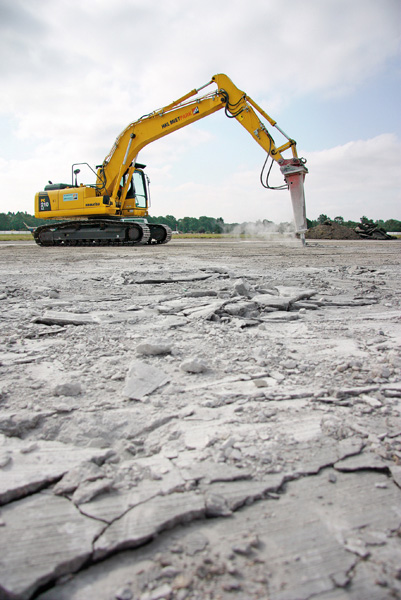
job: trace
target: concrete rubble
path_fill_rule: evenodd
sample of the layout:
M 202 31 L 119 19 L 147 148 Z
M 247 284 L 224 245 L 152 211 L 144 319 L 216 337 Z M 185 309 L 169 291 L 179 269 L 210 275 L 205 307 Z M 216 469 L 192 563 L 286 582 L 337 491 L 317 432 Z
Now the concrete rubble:
M 272 243 L 264 241 L 172 241 L 168 247 L 40 248 L 30 243 L 0 244 L 1 349 L 0 364 L 0 600 L 218 600 L 309 600 L 377 600 L 401 598 L 401 381 L 400 242 L 358 241 Z
M 372 223 L 360 223 L 355 229 L 356 233 L 362 238 L 366 239 L 387 240 L 393 239 L 395 237 L 387 233 L 385 229 L 376 225 Z

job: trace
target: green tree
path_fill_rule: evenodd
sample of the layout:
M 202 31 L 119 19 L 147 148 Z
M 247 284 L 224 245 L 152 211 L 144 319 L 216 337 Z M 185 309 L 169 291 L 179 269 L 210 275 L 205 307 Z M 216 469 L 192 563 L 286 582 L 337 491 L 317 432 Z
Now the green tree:
M 179 230 L 183 232 L 184 233 L 190 233 L 197 232 L 198 230 L 198 221 L 196 218 L 190 217 L 185 217 L 183 218 L 178 220 Z
M 225 226 L 223 218 L 219 217 L 220 218 L 217 218 L 215 223 L 213 233 L 215 233 L 220 234 L 224 232 Z
M 344 218 L 342 216 L 338 216 L 334 218 L 334 222 L 339 223 L 337 224 L 343 225 L 344 223 Z
M 343 225 L 349 228 L 355 229 L 359 224 L 358 222 L 350 221 L 344 221 Z
M 166 217 L 162 218 L 165 220 L 161 221 L 166 224 L 174 231 L 177 229 L 177 219 L 172 215 L 166 215 Z
M 31 215 L 25 212 L 18 212 L 16 213 L 8 212 L 8 214 L 0 213 L 0 230 L 9 230 L 26 231 L 26 224 L 30 227 L 36 227 L 49 221 L 42 219 L 38 219 Z
M 328 216 L 324 214 L 320 214 L 322 215 L 319 215 L 318 219 L 317 219 L 319 224 L 323 224 L 325 221 L 329 221 L 330 220 Z
M 394 219 L 389 219 L 384 222 L 384 229 L 388 232 L 401 232 L 401 221 Z
M 0 216 L 0 230 L 5 231 L 7 231 L 11 229 L 11 221 L 9 215 L 7 215 L 3 213 L 1 213 Z
M 360 219 L 360 221 L 361 223 L 366 225 L 367 224 L 374 224 L 373 220 L 366 217 L 367 216 L 362 216 Z
M 222 233 L 223 229 L 224 222 L 222 218 L 217 219 L 213 217 L 200 216 L 199 221 L 199 226 L 198 231 L 202 231 L 209 233 Z

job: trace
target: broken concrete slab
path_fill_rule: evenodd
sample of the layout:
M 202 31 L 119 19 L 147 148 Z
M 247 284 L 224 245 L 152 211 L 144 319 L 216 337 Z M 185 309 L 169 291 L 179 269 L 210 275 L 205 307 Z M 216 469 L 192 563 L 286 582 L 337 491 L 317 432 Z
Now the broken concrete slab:
M 66 444 L 75 444 L 79 447 L 92 447 L 105 449 L 113 453 L 112 447 L 117 447 L 125 440 L 128 448 L 135 441 L 140 440 L 142 436 L 157 429 L 177 417 L 175 413 L 166 413 L 160 414 L 160 410 L 156 409 L 150 404 L 140 403 L 142 404 L 126 403 L 124 408 L 120 408 L 122 401 L 119 385 L 116 391 L 117 396 L 112 404 L 103 401 L 97 409 L 76 410 L 63 417 L 60 423 L 59 418 L 44 420 L 41 424 L 41 434 Z
M 333 583 L 333 578 L 338 582 L 340 576 L 344 582 L 351 567 L 359 562 L 359 557 L 346 549 L 346 539 L 360 527 L 369 530 L 378 526 L 376 507 L 382 502 L 384 492 L 374 489 L 375 474 L 365 473 L 357 481 L 349 475 L 342 474 L 335 486 L 331 486 L 330 491 L 323 483 L 324 473 L 312 479 L 302 479 L 289 485 L 291 490 L 300 490 L 308 487 L 310 492 L 310 503 L 304 506 L 301 513 L 296 507 L 299 491 L 291 498 L 290 494 L 282 496 L 271 510 L 274 514 L 260 523 L 258 534 L 266 549 L 262 552 L 272 573 L 269 579 L 269 595 L 273 600 L 318 597 L 337 589 L 340 595 L 333 594 L 333 598 L 338 598 L 352 597 L 352 588 L 347 587 L 347 595 Z M 379 519 L 381 528 L 391 527 L 390 523 L 397 519 L 394 508 L 390 512 L 384 511 Z M 370 597 L 370 591 L 376 586 L 370 577 L 366 582 L 365 591 L 359 597 Z M 288 572 L 282 565 L 283 552 L 287 555 L 291 568 Z M 317 525 L 321 520 L 325 524 L 322 529 Z M 319 543 L 315 536 L 319 528 Z M 355 504 L 359 509 L 355 515 Z M 335 500 L 342 498 L 340 504 Z M 297 520 L 300 525 L 294 525 Z
M 132 279 L 126 281 L 127 283 L 134 284 L 139 284 L 143 285 L 147 284 L 153 285 L 162 284 L 177 283 L 199 281 L 203 281 L 211 278 L 212 276 L 209 274 L 200 274 L 196 275 L 182 275 L 172 276 L 166 275 L 166 277 L 161 277 L 138 279 Z
M 73 503 L 77 506 L 88 502 L 97 497 L 109 492 L 113 490 L 113 480 L 106 477 L 103 478 L 94 480 L 95 481 L 85 481 L 80 483 L 72 495 L 71 499 Z
M 36 323 L 50 325 L 68 325 L 66 324 L 79 325 L 98 324 L 99 321 L 91 314 L 87 314 L 73 313 L 57 311 L 45 311 L 45 313 L 41 316 L 34 318 L 33 322 Z
M 38 588 L 61 576 L 78 570 L 91 556 L 93 539 L 104 529 L 104 523 L 83 516 L 69 500 L 49 494 L 40 493 L 31 497 L 14 502 L 3 508 L 1 514 L 5 524 L 0 530 L 0 597 L 6 600 L 28 600 Z M 22 568 L 14 568 L 19 564 Z
M 205 513 L 205 501 L 203 496 L 194 492 L 188 492 L 155 497 L 143 504 L 136 506 L 127 512 L 120 518 L 107 527 L 95 542 L 94 547 L 94 555 L 95 559 L 103 558 L 109 554 L 129 548 L 134 548 L 149 541 L 162 531 L 182 523 L 187 523 L 192 520 L 201 518 Z
M 110 524 L 117 519 L 136 506 L 144 504 L 153 498 L 162 494 L 162 487 L 159 481 L 155 481 L 145 480 L 136 487 L 129 490 L 114 490 L 109 493 L 97 496 L 80 505 L 80 511 L 87 516 Z
M 288 311 L 291 303 L 289 298 L 287 298 L 276 296 L 272 296 L 268 294 L 260 294 L 253 296 L 252 301 L 262 307 L 267 307 L 282 311 Z
M 290 313 L 280 312 L 278 313 L 272 313 L 265 315 L 261 316 L 261 321 L 266 323 L 275 322 L 284 322 L 295 321 L 300 319 L 300 317 L 299 313 Z
M 350 457 L 358 459 L 364 446 L 363 442 L 358 438 L 350 438 L 340 441 L 316 435 L 313 446 L 313 450 L 308 452 L 307 449 L 310 445 L 310 441 L 313 437 L 300 442 L 297 446 L 297 451 L 303 457 L 297 461 L 291 460 L 291 451 L 289 454 L 291 468 L 287 466 L 286 475 L 289 479 L 307 475 L 317 474 L 325 468 L 331 467 L 346 461 Z M 308 424 L 308 420 L 306 420 L 306 427 Z
M 252 476 L 250 469 L 244 468 L 239 468 L 235 466 L 224 463 L 220 463 L 210 460 L 206 460 L 199 462 L 177 459 L 172 461 L 177 465 L 182 476 L 185 481 L 191 481 L 198 482 L 202 481 L 207 484 L 219 482 L 229 482 L 241 480 L 250 480 Z
M 245 315 L 251 311 L 253 311 L 257 306 L 256 302 L 250 301 L 237 301 L 235 302 L 226 303 L 223 308 L 224 312 L 230 315 L 235 316 L 241 316 Z
M 102 600 L 107 600 L 126 582 L 134 598 L 168 583 L 176 590 L 189 589 L 200 598 L 205 597 L 205 559 L 218 568 L 220 573 L 216 578 L 216 573 L 207 579 L 213 594 L 229 581 L 240 582 L 243 586 L 242 597 L 249 598 L 251 593 L 261 598 L 268 597 L 273 600 L 296 599 L 306 600 L 312 596 L 335 600 L 367 598 L 383 599 L 383 585 L 397 597 L 397 580 L 394 576 L 401 556 L 399 545 L 390 533 L 399 523 L 396 507 L 399 494 L 375 488 L 370 496 L 370 491 L 378 474 L 366 473 L 356 480 L 352 474 L 339 473 L 338 489 L 326 481 L 326 472 L 316 477 L 299 479 L 288 483 L 281 493 L 268 495 L 266 501 L 248 506 L 226 518 L 195 521 L 172 532 L 161 533 L 152 543 L 135 550 L 123 552 L 83 571 L 74 578 L 42 595 L 40 600 L 80 600 L 79 593 L 89 593 Z M 346 548 L 347 541 L 360 537 L 372 555 L 364 560 Z M 161 575 L 161 563 L 192 575 L 184 581 L 184 577 L 171 580 Z M 378 520 L 377 510 L 386 496 L 384 508 Z M 363 507 L 355 521 L 355 504 Z M 227 600 L 234 594 L 232 590 L 221 594 Z M 307 489 L 308 502 L 299 506 Z M 372 539 L 379 539 L 381 543 L 371 545 Z M 360 573 L 361 567 L 366 565 L 367 569 Z
M 355 456 L 345 458 L 335 463 L 334 468 L 339 471 L 348 472 L 363 470 L 367 470 L 388 471 L 390 467 L 390 463 L 384 460 L 372 452 L 364 452 Z
M 126 376 L 124 389 L 122 393 L 126 397 L 132 400 L 138 400 L 143 401 L 145 397 L 149 395 L 160 387 L 166 384 L 169 380 L 169 376 L 160 369 L 138 360 L 135 360 L 131 362 L 129 370 Z
M 89 461 L 100 464 L 110 455 L 110 450 L 91 448 L 82 448 L 57 442 L 41 441 L 36 442 L 35 448 L 28 452 L 23 452 L 28 443 L 15 438 L 10 438 L 0 435 L 1 448 L 6 450 L 10 461 L 1 469 L 0 486 L 0 504 L 4 504 L 33 493 L 60 479 L 67 472 L 85 461 Z
M 56 411 L 38 411 L 34 413 L 28 410 L 10 411 L 3 410 L 0 416 L 0 432 L 5 434 L 8 437 L 24 437 L 32 430 L 38 427 L 43 420 L 52 415 Z
M 226 301 L 222 300 L 223 301 L 217 301 L 206 305 L 201 307 L 186 309 L 183 312 L 186 317 L 191 320 L 198 319 L 210 320 L 217 311 L 222 308 Z
M 318 293 L 316 289 L 300 289 L 293 286 L 277 286 L 276 290 L 278 290 L 281 296 L 290 298 L 290 302 L 293 303 L 297 302 L 301 300 L 308 300 L 314 296 Z
M 128 310 L 118 312 L 114 311 L 98 311 L 87 313 L 79 313 L 55 311 L 47 311 L 41 316 L 35 317 L 32 322 L 34 323 L 48 325 L 73 325 L 77 326 L 84 325 L 102 325 L 122 323 L 126 322 L 133 323 L 139 322 L 151 317 L 150 310 Z
M 197 298 L 211 296 L 217 296 L 218 294 L 216 290 L 210 289 L 206 290 L 205 289 L 201 290 L 185 291 L 185 297 L 190 297 Z
M 86 461 L 81 463 L 77 466 L 70 469 L 53 488 L 53 493 L 57 495 L 64 495 L 72 493 L 76 490 L 81 483 L 89 481 L 94 481 L 105 477 L 104 471 L 95 463 L 91 461 Z
M 256 501 L 268 496 L 269 493 L 275 493 L 281 488 L 285 481 L 285 476 L 281 474 L 273 474 L 264 477 L 262 481 L 251 481 L 241 480 L 228 483 L 220 482 L 213 483 L 207 486 L 207 494 L 211 494 L 223 497 L 230 511 L 235 511 L 242 506 L 249 505 Z

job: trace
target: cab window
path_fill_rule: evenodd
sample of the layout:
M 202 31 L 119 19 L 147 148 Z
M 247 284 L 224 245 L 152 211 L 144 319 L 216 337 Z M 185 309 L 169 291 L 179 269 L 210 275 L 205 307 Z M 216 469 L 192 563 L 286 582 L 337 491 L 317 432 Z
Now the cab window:
M 135 203 L 136 207 L 143 208 L 147 208 L 147 194 L 146 185 L 144 180 L 145 176 L 142 171 L 135 171 L 132 178 L 132 181 L 129 192 L 131 191 L 131 187 L 133 187 L 133 195 L 135 198 Z

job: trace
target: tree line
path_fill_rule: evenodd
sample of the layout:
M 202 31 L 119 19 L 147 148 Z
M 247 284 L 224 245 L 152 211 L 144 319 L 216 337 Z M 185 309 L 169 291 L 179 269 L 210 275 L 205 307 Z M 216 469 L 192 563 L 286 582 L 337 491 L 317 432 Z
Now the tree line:
M 46 222 L 46 220 L 38 219 L 31 215 L 25 212 L 19 212 L 15 213 L 10 212 L 6 213 L 0 213 L 0 231 L 8 231 L 10 230 L 15 231 L 27 231 L 26 225 L 29 227 L 35 227 Z
M 146 219 L 151 223 L 157 222 L 166 224 L 174 231 L 178 231 L 184 233 L 224 233 L 226 229 L 230 229 L 234 224 L 225 224 L 221 217 L 217 218 L 204 216 L 198 218 L 190 217 L 186 217 L 178 219 L 171 215 L 157 217 L 149 216 Z M 48 220 L 40 219 L 34 217 L 26 212 L 9 213 L 0 213 L 0 231 L 7 231 L 11 230 L 20 231 L 26 231 L 27 227 L 35 227 L 49 222 Z
M 339 216 L 333 218 L 333 219 L 322 213 L 316 220 L 307 219 L 308 229 L 324 223 L 327 221 L 336 223 L 349 228 L 354 229 L 362 223 L 363 225 L 367 225 L 371 224 L 383 229 L 387 232 L 401 232 L 401 221 L 396 219 L 380 220 L 372 220 L 365 216 L 361 217 L 359 222 L 348 220 L 347 222 L 343 217 Z
M 149 216 L 147 218 L 150 223 L 159 222 L 167 224 L 173 231 L 177 231 L 183 233 L 228 233 L 235 227 L 243 225 L 236 223 L 225 223 L 222 217 L 217 218 L 204 216 L 198 218 L 192 217 L 185 217 L 178 219 L 171 215 L 157 217 Z M 307 219 L 308 229 L 328 221 L 334 222 L 353 229 L 361 224 L 373 224 L 384 229 L 386 232 L 401 232 L 401 221 L 396 219 L 382 220 L 372 220 L 365 216 L 361 217 L 359 222 L 347 220 L 340 216 L 332 218 L 322 213 L 316 220 Z M 26 231 L 26 226 L 31 227 L 35 227 L 48 222 L 48 220 L 38 219 L 26 212 L 9 213 L 0 213 L 0 230 L 3 231 L 13 230 L 18 231 Z M 271 221 L 264 220 L 257 222 L 263 225 L 274 225 Z
M 171 215 L 165 215 L 167 216 L 154 217 L 148 216 L 147 219 L 150 223 L 155 223 L 157 222 L 166 224 L 174 231 L 178 231 L 184 233 L 212 233 L 219 234 L 224 233 L 228 230 L 233 227 L 234 224 L 225 224 L 223 218 L 217 218 L 202 216 L 198 218 L 190 217 L 185 217 L 178 219 Z

